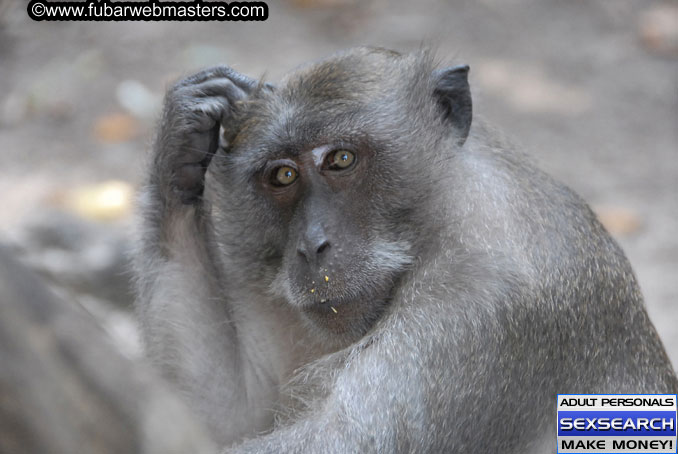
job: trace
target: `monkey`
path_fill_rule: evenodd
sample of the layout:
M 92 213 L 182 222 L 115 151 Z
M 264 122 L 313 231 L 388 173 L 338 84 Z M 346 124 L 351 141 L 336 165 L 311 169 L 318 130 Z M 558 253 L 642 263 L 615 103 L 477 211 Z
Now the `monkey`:
M 148 357 L 185 398 L 218 443 L 227 453 L 532 453 L 555 452 L 556 395 L 590 393 L 677 393 L 678 379 L 645 309 L 643 298 L 628 260 L 585 202 L 569 188 L 539 170 L 526 155 L 498 138 L 484 121 L 474 121 L 467 65 L 442 66 L 430 50 L 406 53 L 361 46 L 300 67 L 275 84 L 253 79 L 223 65 L 206 69 L 175 84 L 168 90 L 141 200 L 141 226 L 135 262 L 138 297 L 136 306 Z

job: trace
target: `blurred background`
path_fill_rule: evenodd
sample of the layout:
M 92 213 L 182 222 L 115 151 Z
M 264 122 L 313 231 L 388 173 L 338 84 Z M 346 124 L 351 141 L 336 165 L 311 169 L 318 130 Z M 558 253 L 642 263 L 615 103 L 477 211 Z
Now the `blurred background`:
M 127 259 L 133 233 L 134 195 L 143 179 L 144 165 L 164 90 L 171 81 L 207 66 L 223 62 L 247 74 L 272 81 L 296 66 L 350 46 L 369 44 L 407 51 L 427 45 L 436 49 L 441 62 L 468 63 L 476 113 L 488 119 L 529 152 L 541 167 L 570 185 L 586 199 L 625 250 L 636 271 L 652 318 L 676 366 L 678 355 L 678 2 L 655 0 L 423 0 L 270 0 L 267 22 L 34 22 L 28 18 L 24 0 L 0 0 L 0 242 L 6 243 L 22 261 L 40 273 L 65 299 L 79 302 L 100 321 L 126 356 L 139 356 L 139 344 L 131 311 L 132 296 Z

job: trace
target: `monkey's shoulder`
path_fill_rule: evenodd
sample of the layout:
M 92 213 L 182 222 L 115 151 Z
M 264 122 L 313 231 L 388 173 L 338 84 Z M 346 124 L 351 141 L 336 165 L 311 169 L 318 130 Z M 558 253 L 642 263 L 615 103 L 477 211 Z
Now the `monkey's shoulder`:
M 529 155 L 511 148 L 500 148 L 486 144 L 472 144 L 466 149 L 461 151 L 453 169 L 451 196 L 452 212 L 457 214 L 456 224 L 463 226 L 463 231 L 472 233 L 471 237 L 476 237 L 481 246 L 502 252 L 508 256 L 515 256 L 518 262 L 531 263 L 541 268 L 565 267 L 573 264 L 585 272 L 584 266 L 595 268 L 613 264 L 615 269 L 622 269 L 625 276 L 631 275 L 630 267 L 621 249 L 599 221 L 587 202 L 572 189 L 537 167 Z

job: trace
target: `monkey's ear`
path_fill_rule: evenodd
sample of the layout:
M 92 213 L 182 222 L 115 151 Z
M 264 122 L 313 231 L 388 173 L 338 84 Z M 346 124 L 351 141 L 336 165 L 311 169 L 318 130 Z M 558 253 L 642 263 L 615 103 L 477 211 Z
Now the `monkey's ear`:
M 459 144 L 462 145 L 465 141 L 469 132 L 472 120 L 472 101 L 468 79 L 469 65 L 460 65 L 455 67 L 446 68 L 435 71 L 433 75 L 435 82 L 434 96 L 441 108 L 444 117 L 455 129 L 459 138 Z

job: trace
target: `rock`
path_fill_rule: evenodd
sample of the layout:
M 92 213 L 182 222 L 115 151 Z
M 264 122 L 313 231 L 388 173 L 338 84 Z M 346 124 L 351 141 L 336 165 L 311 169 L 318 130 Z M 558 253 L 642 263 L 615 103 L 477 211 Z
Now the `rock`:
M 131 307 L 133 296 L 128 259 L 131 242 L 129 233 L 130 229 L 123 223 L 99 223 L 60 210 L 48 210 L 34 216 L 23 225 L 22 232 L 14 240 L 22 261 L 57 285 L 77 294 L 88 294 L 114 303 L 125 308 Z

